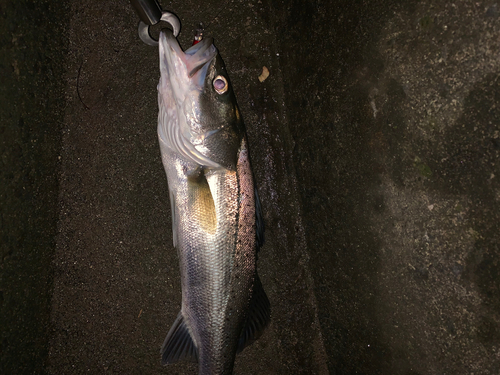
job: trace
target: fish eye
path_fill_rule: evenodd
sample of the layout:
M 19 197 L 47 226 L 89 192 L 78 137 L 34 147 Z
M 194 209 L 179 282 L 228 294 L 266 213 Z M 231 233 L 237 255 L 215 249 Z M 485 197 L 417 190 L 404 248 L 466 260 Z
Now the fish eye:
M 228 83 L 225 77 L 221 75 L 219 75 L 213 80 L 213 84 L 214 88 L 218 94 L 222 94 L 228 91 Z

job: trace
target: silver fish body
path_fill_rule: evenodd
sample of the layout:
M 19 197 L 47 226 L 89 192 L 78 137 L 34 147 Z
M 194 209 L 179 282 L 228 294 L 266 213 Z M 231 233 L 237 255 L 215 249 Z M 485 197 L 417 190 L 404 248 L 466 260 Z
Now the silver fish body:
M 226 69 L 211 39 L 205 39 L 184 52 L 170 31 L 164 30 L 159 37 L 161 79 L 158 86 L 159 101 L 158 133 L 163 163 L 167 174 L 172 214 L 174 245 L 177 249 L 180 263 L 182 292 L 182 304 L 181 311 L 169 332 L 162 347 L 162 363 L 169 364 L 181 359 L 198 360 L 200 374 L 232 374 L 236 353 L 258 337 L 269 321 L 270 306 L 256 272 L 256 254 L 263 237 L 263 226 L 251 168 L 244 127 Z

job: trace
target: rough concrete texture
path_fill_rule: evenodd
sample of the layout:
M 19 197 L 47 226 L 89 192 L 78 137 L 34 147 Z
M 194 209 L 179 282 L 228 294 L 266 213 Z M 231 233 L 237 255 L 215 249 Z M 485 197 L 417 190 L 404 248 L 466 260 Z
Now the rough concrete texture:
M 226 62 L 247 128 L 254 167 L 265 216 L 267 241 L 259 256 L 259 273 L 272 305 L 272 322 L 264 336 L 238 356 L 234 374 L 500 374 L 500 108 L 500 10 L 494 1 L 348 1 L 218 0 L 202 3 L 189 0 L 161 4 L 181 16 L 181 44 L 189 46 L 195 26 L 203 20 Z M 1 373 L 94 374 L 195 374 L 196 366 L 185 362 L 162 369 L 158 350 L 180 307 L 180 285 L 176 254 L 173 248 L 167 186 L 156 137 L 158 58 L 156 49 L 142 44 L 136 34 L 137 17 L 127 1 L 101 1 L 70 1 L 67 9 L 55 2 L 0 2 L 3 18 L 20 21 L 1 24 L 1 102 L 1 107 L 2 195 L 1 323 L 2 328 Z M 262 84 L 257 78 L 265 65 L 271 74 Z M 38 23 L 24 15 L 42 8 Z M 56 38 L 65 27 L 66 42 Z M 58 109 L 65 102 L 64 118 Z
M 278 24 L 286 25 L 278 38 L 283 49 L 280 61 L 285 77 L 286 107 L 291 118 L 290 129 L 295 142 L 294 160 L 300 187 L 303 218 L 313 273 L 321 327 L 331 374 L 500 374 L 499 256 L 500 230 L 499 212 L 500 192 L 499 87 L 500 35 L 498 5 L 494 2 L 446 1 L 372 1 L 324 3 L 319 2 L 278 4 Z
M 52 286 L 51 262 L 54 254 L 57 212 L 58 185 L 57 181 L 58 155 L 60 144 L 60 125 L 63 121 L 64 97 L 65 84 L 62 79 L 65 47 L 64 28 L 65 6 L 47 1 L 38 1 L 36 7 L 33 1 L 0 1 L 0 238 L 0 374 L 39 374 L 43 372 L 48 352 L 50 297 Z
M 122 2 L 96 2 L 89 0 L 72 4 L 69 38 L 67 106 L 62 138 L 59 231 L 55 261 L 55 275 L 51 317 L 54 331 L 51 339 L 48 373 L 64 373 L 71 369 L 72 373 L 194 373 L 197 365 L 181 363 L 166 370 L 160 366 L 159 349 L 180 308 L 180 284 L 177 254 L 173 247 L 167 183 L 160 156 L 156 133 L 157 109 L 158 51 L 140 42 L 136 32 L 137 17 L 130 6 L 124 7 Z M 263 283 L 273 304 L 273 321 L 267 333 L 254 345 L 238 356 L 235 372 L 284 374 L 326 371 L 325 356 L 319 329 L 313 290 L 300 214 L 300 207 L 291 160 L 290 141 L 286 126 L 281 129 L 285 113 L 284 108 L 266 108 L 267 101 L 284 103 L 275 46 L 264 48 L 262 44 L 272 42 L 273 31 L 266 26 L 256 10 L 257 3 L 228 4 L 221 1 L 203 5 L 187 2 L 175 7 L 184 25 L 181 40 L 186 47 L 192 42 L 194 28 L 202 20 L 208 25 L 206 33 L 212 33 L 230 72 L 246 123 L 267 226 L 267 243 L 260 253 L 259 268 Z M 274 80 L 263 86 L 257 79 L 263 66 L 276 67 Z M 240 25 L 243 16 L 247 26 Z

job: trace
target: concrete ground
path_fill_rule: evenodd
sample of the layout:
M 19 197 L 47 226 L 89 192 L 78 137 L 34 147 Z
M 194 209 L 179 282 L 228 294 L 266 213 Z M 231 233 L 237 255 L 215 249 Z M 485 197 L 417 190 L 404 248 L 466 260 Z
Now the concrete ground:
M 272 305 L 272 322 L 264 335 L 237 357 L 235 374 L 500 374 L 500 182 L 500 9 L 495 1 L 407 1 L 377 0 L 353 1 L 215 0 L 204 3 L 189 0 L 161 4 L 182 18 L 181 43 L 188 47 L 196 24 L 204 22 L 227 65 L 245 122 L 266 223 L 266 244 L 259 254 L 259 273 Z M 1 218 L 0 279 L 0 374 L 195 374 L 196 366 L 185 362 L 162 369 L 158 350 L 180 307 L 180 284 L 176 253 L 173 248 L 167 187 L 156 138 L 158 51 L 137 39 L 137 16 L 127 1 L 4 1 L 0 1 L 0 179 Z M 262 84 L 258 79 L 264 65 L 271 71 Z

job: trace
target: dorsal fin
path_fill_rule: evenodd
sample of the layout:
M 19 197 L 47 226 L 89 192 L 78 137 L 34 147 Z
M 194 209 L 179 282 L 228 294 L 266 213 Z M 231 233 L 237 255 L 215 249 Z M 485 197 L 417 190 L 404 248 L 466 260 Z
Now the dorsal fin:
M 260 337 L 270 320 L 270 303 L 257 274 L 256 275 L 253 295 L 249 307 L 249 313 L 245 327 L 239 339 L 237 353 L 241 352 L 245 347 L 251 344 Z
M 255 203 L 256 225 L 256 235 L 257 239 L 258 249 L 264 245 L 265 239 L 265 225 L 262 213 L 262 210 L 257 188 L 254 189 L 255 193 Z
M 161 348 L 162 360 L 163 365 L 174 363 L 180 360 L 186 359 L 193 362 L 197 362 L 198 358 L 197 348 L 193 341 L 188 328 L 185 323 L 182 313 L 180 313 L 172 326 Z

